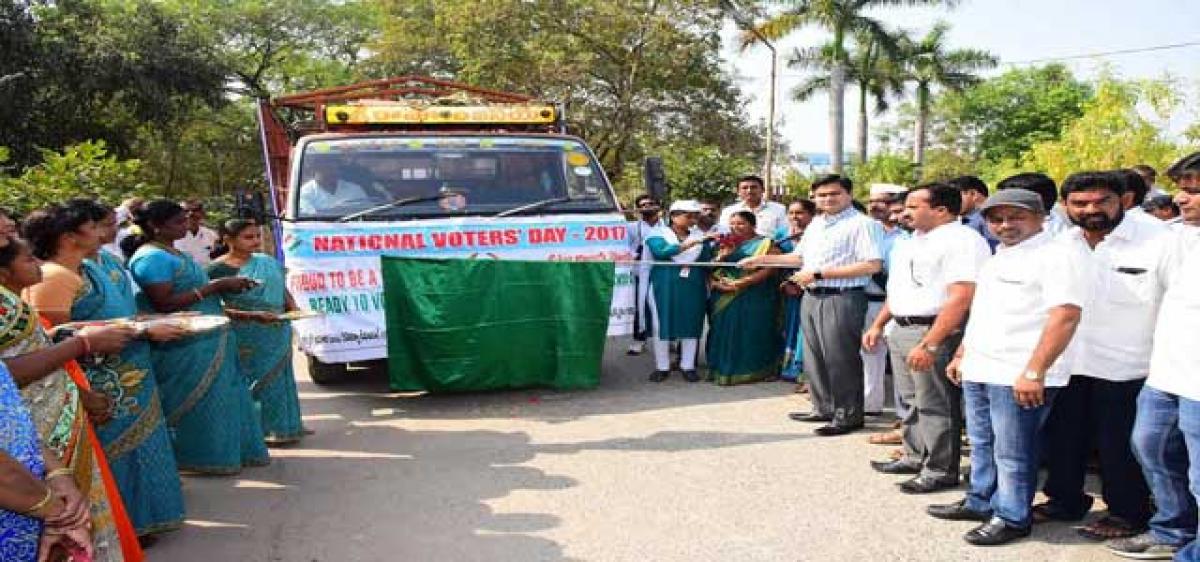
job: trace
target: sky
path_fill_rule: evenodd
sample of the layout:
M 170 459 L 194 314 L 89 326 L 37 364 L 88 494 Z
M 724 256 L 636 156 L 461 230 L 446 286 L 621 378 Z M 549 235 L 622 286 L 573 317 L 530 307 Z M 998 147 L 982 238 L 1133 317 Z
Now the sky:
M 1200 41 L 1200 0 L 962 0 L 956 8 L 893 8 L 871 12 L 890 27 L 907 29 L 919 37 L 940 19 L 952 25 L 947 43 L 951 48 L 986 49 L 1001 59 L 1000 67 L 983 75 L 996 75 L 1023 61 Z M 776 108 L 777 118 L 782 120 L 781 133 L 794 152 L 828 152 L 827 96 L 820 94 L 801 104 L 790 100 L 790 90 L 803 79 L 805 71 L 785 68 L 786 55 L 798 47 L 816 46 L 828 39 L 828 33 L 809 27 L 778 42 L 779 71 Z M 1169 50 L 1063 61 L 1079 78 L 1093 78 L 1105 64 L 1121 78 L 1159 78 L 1169 74 L 1181 80 L 1191 108 L 1200 106 L 1200 45 Z M 740 86 L 751 99 L 748 109 L 751 119 L 766 121 L 768 106 L 770 53 L 760 45 L 741 53 L 737 47 L 737 28 L 730 23 L 724 31 L 724 59 Z M 847 151 L 852 150 L 855 137 L 856 94 L 848 88 L 845 139 Z M 1199 117 L 1190 111 L 1167 124 L 1168 131 L 1176 132 Z M 890 114 L 874 118 L 875 123 L 892 119 Z

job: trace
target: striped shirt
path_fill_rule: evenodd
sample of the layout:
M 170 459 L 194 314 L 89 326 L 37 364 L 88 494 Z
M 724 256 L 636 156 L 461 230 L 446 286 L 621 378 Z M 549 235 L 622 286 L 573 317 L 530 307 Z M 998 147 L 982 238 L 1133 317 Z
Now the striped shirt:
M 882 260 L 875 234 L 874 221 L 851 206 L 834 215 L 821 214 L 815 217 L 806 229 L 794 252 L 802 257 L 804 270 L 815 271 L 850 265 L 862 262 Z M 839 288 L 864 287 L 868 284 L 870 276 L 818 280 L 813 285 L 818 287 Z

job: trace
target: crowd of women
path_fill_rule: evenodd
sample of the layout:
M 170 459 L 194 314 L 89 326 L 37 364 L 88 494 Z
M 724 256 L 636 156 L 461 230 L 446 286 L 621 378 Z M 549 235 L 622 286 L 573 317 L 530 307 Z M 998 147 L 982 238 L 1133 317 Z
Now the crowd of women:
M 269 463 L 268 445 L 296 442 L 304 435 L 291 360 L 291 331 L 284 314 L 294 309 L 279 262 L 261 252 L 261 229 L 251 221 L 233 219 L 222 226 L 220 255 L 205 269 L 173 246 L 188 230 L 183 207 L 169 200 L 157 200 L 121 209 L 130 222 L 121 226 L 113 209 L 91 199 L 77 199 L 35 211 L 17 222 L 8 212 L 0 212 L 0 561 L 64 560 L 137 561 L 156 535 L 181 527 L 185 511 L 179 471 L 225 475 Z M 119 256 L 109 251 L 122 227 L 126 232 Z M 212 317 L 208 324 L 188 320 Z

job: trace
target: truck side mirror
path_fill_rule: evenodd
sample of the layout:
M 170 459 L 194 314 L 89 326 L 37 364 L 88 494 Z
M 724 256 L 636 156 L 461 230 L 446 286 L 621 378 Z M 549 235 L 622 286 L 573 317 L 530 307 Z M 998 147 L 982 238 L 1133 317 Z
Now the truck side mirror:
M 661 157 L 647 157 L 644 162 L 643 176 L 645 191 L 661 203 L 667 201 L 668 189 L 665 171 Z

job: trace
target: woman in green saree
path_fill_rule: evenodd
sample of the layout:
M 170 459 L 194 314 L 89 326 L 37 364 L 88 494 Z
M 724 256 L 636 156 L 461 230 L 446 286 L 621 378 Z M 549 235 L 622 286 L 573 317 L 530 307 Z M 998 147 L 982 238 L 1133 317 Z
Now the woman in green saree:
M 262 245 L 261 227 L 253 221 L 237 219 L 225 222 L 221 230 L 222 245 L 229 250 L 208 266 L 208 275 L 214 280 L 238 276 L 255 280 L 258 284 L 246 292 L 223 295 L 226 314 L 231 317 L 239 346 L 238 357 L 241 372 L 250 382 L 251 395 L 260 412 L 264 436 L 268 445 L 295 443 L 304 435 L 299 401 L 292 363 L 292 331 L 289 321 L 279 319 L 279 314 L 297 309 L 287 287 L 283 268 L 276 259 L 260 252 Z
M 777 322 L 779 293 L 776 286 L 774 269 L 744 269 L 730 267 L 717 269 L 710 278 L 710 330 L 706 350 L 710 378 L 717 384 L 724 386 L 755 382 L 778 377 L 781 342 Z M 731 233 L 721 241 L 716 260 L 733 264 L 745 258 L 770 253 L 777 253 L 771 240 L 755 234 L 756 217 L 753 213 L 742 211 L 734 214 L 730 220 Z

